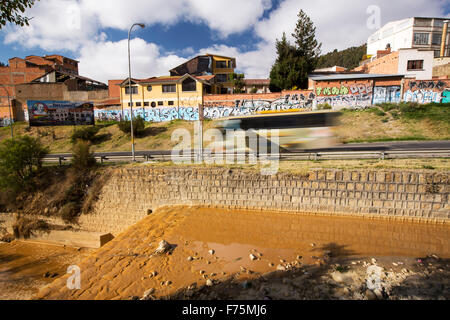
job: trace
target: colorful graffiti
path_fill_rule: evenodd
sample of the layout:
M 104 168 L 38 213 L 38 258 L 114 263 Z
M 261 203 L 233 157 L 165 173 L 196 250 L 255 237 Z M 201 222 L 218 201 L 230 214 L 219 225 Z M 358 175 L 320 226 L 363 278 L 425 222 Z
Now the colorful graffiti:
M 317 105 L 324 104 L 328 104 L 335 108 L 342 107 L 367 107 L 371 105 L 372 101 L 372 86 L 369 84 L 353 84 L 355 85 L 344 86 L 346 85 L 327 87 L 320 87 L 316 88 L 317 100 Z
M 172 107 L 168 108 L 144 108 L 146 109 L 138 108 L 133 110 L 133 117 L 137 117 L 139 116 L 143 118 L 148 122 L 163 122 L 175 120 L 181 120 L 194 121 L 199 119 L 198 107 Z M 96 119 L 102 121 L 118 121 L 122 120 L 122 110 L 114 109 L 95 109 L 94 114 Z M 123 109 L 123 120 L 131 120 L 131 113 L 130 109 Z
M 408 85 L 409 89 L 405 91 L 403 98 L 404 102 L 414 102 L 422 104 L 431 103 L 446 103 L 450 102 L 449 97 L 449 89 L 445 87 L 449 85 L 444 81 L 440 80 L 432 80 L 428 81 L 410 81 Z
M 399 103 L 401 99 L 401 86 L 382 86 L 378 87 L 375 87 L 374 90 L 373 96 L 373 100 L 372 104 L 377 105 L 375 104 L 388 103 Z

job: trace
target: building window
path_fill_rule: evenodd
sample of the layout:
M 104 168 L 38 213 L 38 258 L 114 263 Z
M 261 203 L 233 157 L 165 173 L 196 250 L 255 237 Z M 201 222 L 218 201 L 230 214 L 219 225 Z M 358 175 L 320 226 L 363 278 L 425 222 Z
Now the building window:
M 427 33 L 414 33 L 414 44 L 419 45 L 428 45 L 429 43 L 429 34 Z
M 158 106 L 163 106 L 164 105 L 163 101 L 158 101 Z
M 226 74 L 217 74 L 216 77 L 217 82 L 221 83 L 229 81 L 228 80 L 228 75 Z
M 162 92 L 165 93 L 171 93 L 176 92 L 176 86 L 175 84 L 172 84 L 168 85 L 162 85 Z
M 216 61 L 216 68 L 227 68 L 227 61 Z
M 140 102 L 136 102 L 136 106 L 138 107 L 142 106 L 142 103 Z
M 136 86 L 132 86 L 131 88 L 132 94 L 138 94 L 138 87 Z M 128 86 L 126 87 L 125 88 L 125 92 L 126 94 L 130 94 L 130 87 Z
M 130 103 L 129 101 L 128 105 L 129 107 L 133 106 L 133 103 Z
M 149 102 L 144 102 L 144 106 L 147 107 L 149 106 Z
M 440 50 L 435 50 L 434 52 L 434 56 L 435 58 L 439 58 L 440 56 Z
M 441 44 L 442 34 L 434 33 L 433 32 L 432 39 L 432 45 L 439 45 Z
M 155 108 L 156 107 L 156 103 L 154 102 L 152 102 L 151 105 L 152 108 Z
M 152 87 L 150 84 L 148 87 L 147 85 L 147 90 L 148 92 L 152 91 Z
M 423 68 L 423 60 L 410 60 L 408 61 L 407 70 L 422 70 Z
M 182 86 L 182 90 L 183 92 L 196 91 L 197 89 L 196 85 L 196 81 L 195 80 L 191 78 L 187 78 L 187 79 L 183 81 Z
M 174 104 L 174 101 L 168 101 L 168 105 L 171 106 L 175 105 Z

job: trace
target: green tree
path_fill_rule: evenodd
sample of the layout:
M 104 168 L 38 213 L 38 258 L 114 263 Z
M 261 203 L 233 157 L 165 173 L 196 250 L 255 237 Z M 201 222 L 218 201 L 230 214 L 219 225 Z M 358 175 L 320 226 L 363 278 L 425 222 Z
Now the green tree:
M 292 35 L 295 41 L 293 45 L 286 39 L 285 33 L 283 33 L 282 39 L 276 41 L 276 47 L 278 56 L 272 68 L 270 75 L 271 80 L 270 89 L 275 92 L 291 89 L 295 87 L 304 88 L 308 88 L 308 75 L 315 69 L 320 53 L 321 45 L 315 37 L 315 28 L 313 23 L 303 10 L 300 10 L 295 30 Z
M 290 44 L 286 37 L 285 33 L 283 33 L 282 39 L 276 41 L 276 47 L 278 56 L 270 72 L 270 90 L 273 92 L 279 92 L 282 90 L 288 90 L 303 83 L 305 78 L 307 80 L 308 73 L 305 68 L 305 59 L 298 54 L 298 52 L 294 46 Z
M 295 44 L 297 48 L 298 52 L 300 56 L 305 58 L 309 64 L 314 70 L 317 60 L 321 53 L 321 43 L 318 42 L 315 36 L 316 29 L 313 23 L 307 14 L 301 9 L 298 15 L 298 19 L 294 33 L 292 35 L 295 40 Z
M 230 76 L 231 80 L 233 83 L 233 93 L 243 93 L 245 84 L 244 81 L 245 76 L 244 74 L 240 74 L 232 73 Z
M 334 51 L 321 56 L 318 61 L 317 68 L 325 68 L 329 67 L 338 66 L 344 67 L 350 70 L 358 67 L 361 61 L 366 54 L 367 50 L 367 46 L 368 45 L 364 44 L 358 47 L 351 47 L 341 51 L 338 51 L 336 48 Z
M 22 15 L 25 12 L 26 8 L 31 8 L 37 0 L 2 0 L 1 4 L 0 19 L 0 29 L 9 22 L 21 26 L 29 25 L 30 18 Z
M 28 136 L 21 136 L 14 139 L 6 139 L 0 143 L 0 188 L 16 190 L 27 187 L 30 182 L 36 175 L 42 167 L 42 160 L 49 151 L 48 148 L 43 147 L 39 140 Z
M 85 170 L 90 168 L 96 165 L 96 160 L 94 154 L 90 150 L 90 145 L 88 141 L 78 140 L 73 147 L 73 156 L 72 163 L 73 167 L 79 170 Z

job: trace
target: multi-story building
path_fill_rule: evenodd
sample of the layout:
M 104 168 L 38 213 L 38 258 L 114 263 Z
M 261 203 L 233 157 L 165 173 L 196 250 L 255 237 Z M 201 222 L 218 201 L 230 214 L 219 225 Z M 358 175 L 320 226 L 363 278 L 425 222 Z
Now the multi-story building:
M 231 79 L 231 74 L 235 72 L 236 64 L 236 59 L 229 57 L 211 54 L 204 54 L 196 57 L 178 66 L 170 71 L 170 76 L 182 76 L 186 74 L 189 74 L 193 76 L 200 76 L 211 75 L 215 76 L 212 81 L 211 92 L 207 93 L 218 94 L 228 94 L 233 92 L 233 83 Z
M 377 51 L 383 50 L 387 47 L 390 47 L 392 51 L 397 51 L 401 49 L 409 49 L 432 50 L 434 53 L 434 57 L 441 57 L 441 45 L 444 44 L 443 56 L 450 56 L 450 30 L 446 24 L 449 19 L 443 18 L 434 18 L 412 17 L 406 19 L 390 22 L 378 30 L 368 38 L 367 47 L 367 53 L 369 57 L 377 54 Z
M 146 79 L 132 79 L 131 93 L 133 102 L 133 108 L 179 107 L 198 107 L 198 105 L 203 103 L 203 95 L 211 91 L 212 84 L 210 81 L 215 77 L 211 75 L 193 76 L 189 74 L 181 76 L 172 76 L 154 77 Z M 121 101 L 122 109 L 129 109 L 131 105 L 130 100 L 130 95 L 129 80 L 127 79 L 120 84 L 121 90 Z
M 432 79 L 433 75 L 433 50 L 413 49 L 400 49 L 397 51 L 391 53 L 389 48 L 388 50 L 378 51 L 377 55 L 368 60 L 362 62 L 360 66 L 354 69 L 353 71 L 362 72 L 370 74 L 401 74 L 408 78 L 414 78 L 418 80 L 425 80 Z
M 56 71 L 66 74 L 73 75 L 78 75 L 78 61 L 59 55 L 37 56 L 31 55 L 24 59 L 16 57 L 9 59 L 8 66 L 0 67 L 0 84 L 4 86 L 5 89 L 0 88 L 0 119 L 9 117 L 8 93 L 11 100 L 12 110 L 13 115 L 20 113 L 22 110 L 15 105 L 15 100 L 17 95 L 16 86 L 27 83 Z

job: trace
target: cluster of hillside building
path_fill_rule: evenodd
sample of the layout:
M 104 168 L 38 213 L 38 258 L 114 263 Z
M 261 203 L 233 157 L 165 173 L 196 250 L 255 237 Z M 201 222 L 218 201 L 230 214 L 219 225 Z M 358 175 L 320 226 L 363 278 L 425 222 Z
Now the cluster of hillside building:
M 167 76 L 139 79 L 131 78 L 131 90 L 129 86 L 129 79 L 110 80 L 107 84 L 79 75 L 77 61 L 60 55 L 32 56 L 10 59 L 8 66 L 0 67 L 0 84 L 4 89 L 0 88 L 0 118 L 9 119 L 9 108 L 11 104 L 13 120 L 18 121 L 27 120 L 27 101 L 65 101 L 92 102 L 97 110 L 121 110 L 121 115 L 132 106 L 144 114 L 148 110 L 159 108 L 197 107 L 208 101 L 208 105 L 215 106 L 222 104 L 238 104 L 246 99 L 257 100 L 269 95 L 270 79 L 244 79 L 244 90 L 248 95 L 233 96 L 233 82 L 231 78 L 237 67 L 235 58 L 212 54 L 204 54 L 196 57 L 172 69 Z M 302 96 L 317 103 L 328 103 L 334 105 L 350 103 L 353 107 L 363 100 L 365 105 L 383 102 L 397 102 L 405 99 L 408 88 L 410 96 L 414 95 L 414 87 L 424 89 L 439 89 L 438 96 L 423 98 L 424 92 L 415 94 L 415 98 L 420 93 L 423 101 L 441 102 L 447 98 L 448 80 L 450 76 L 450 33 L 447 20 L 442 18 L 424 18 L 415 17 L 388 23 L 368 38 L 367 53 L 359 67 L 349 70 L 338 66 L 316 70 L 310 75 L 309 92 L 288 93 L 289 97 Z M 425 81 L 424 85 L 413 81 Z

